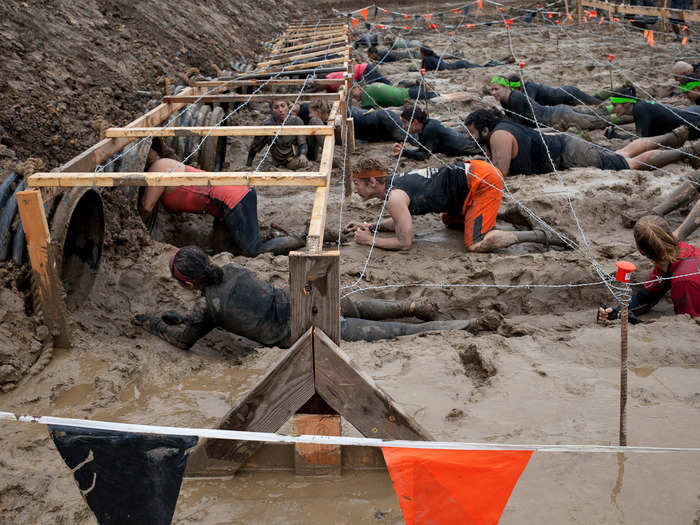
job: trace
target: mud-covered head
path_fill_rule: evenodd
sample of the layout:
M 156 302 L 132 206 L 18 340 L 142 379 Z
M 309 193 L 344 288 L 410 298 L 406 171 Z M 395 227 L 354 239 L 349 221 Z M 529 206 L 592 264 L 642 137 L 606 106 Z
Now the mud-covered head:
M 430 48 L 425 46 L 421 46 L 423 47 L 420 47 L 420 53 L 422 58 L 431 57 L 435 56 L 435 52 Z
M 429 117 L 427 111 L 413 103 L 410 103 L 405 105 L 401 114 L 401 118 L 403 123 L 403 127 L 411 134 L 418 133 L 422 131 L 423 126 Z
M 362 159 L 353 165 L 353 171 L 352 175 L 354 186 L 354 190 L 364 201 L 374 197 L 381 198 L 386 194 L 386 187 L 388 176 L 388 172 L 386 167 L 380 159 L 368 157 Z
M 324 100 L 314 99 L 309 104 L 309 116 L 312 118 L 318 118 L 324 122 L 328 120 L 330 114 L 330 110 L 328 102 Z
M 490 110 L 480 109 L 469 114 L 466 118 L 464 124 L 468 129 L 471 136 L 483 145 L 487 145 L 494 129 L 501 121 L 505 115 L 494 109 Z
M 632 115 L 634 111 L 634 106 L 638 101 L 635 88 L 632 85 L 615 91 L 611 93 L 610 101 L 613 107 L 613 111 L 617 116 Z
M 182 285 L 189 288 L 203 288 L 207 286 L 221 283 L 223 279 L 223 270 L 217 265 L 211 262 L 209 256 L 198 247 L 194 246 L 186 246 L 178 250 L 173 256 L 170 261 L 170 265 L 171 275 Z
M 373 61 L 377 61 L 379 58 L 379 54 L 378 50 L 376 46 L 372 46 L 368 48 L 367 53 L 368 58 Z
M 655 215 L 648 215 L 639 219 L 636 223 L 633 230 L 635 241 L 637 248 L 641 254 L 650 259 L 660 266 L 664 266 L 677 260 L 680 251 L 677 240 L 674 236 L 670 224 L 662 217 Z
M 504 103 L 508 101 L 511 94 L 511 83 L 509 79 L 504 76 L 498 76 L 498 75 L 491 78 L 489 82 L 489 94 L 495 98 L 498 102 Z
M 270 105 L 271 113 L 273 117 L 278 123 L 282 123 L 286 117 L 291 108 L 287 100 L 281 98 L 279 99 L 274 99 L 270 101 Z

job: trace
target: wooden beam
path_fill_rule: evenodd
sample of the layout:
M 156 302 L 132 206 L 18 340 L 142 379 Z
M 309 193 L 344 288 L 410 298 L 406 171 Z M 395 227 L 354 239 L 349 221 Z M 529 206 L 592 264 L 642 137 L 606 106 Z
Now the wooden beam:
M 294 450 L 295 468 L 296 475 L 305 476 L 326 476 L 330 475 L 337 476 L 341 475 L 342 457 L 340 445 L 295 444 Z M 308 414 L 296 413 L 293 419 L 293 430 L 295 434 L 337 436 L 341 436 L 341 417 L 337 414 Z
M 581 0 L 581 5 L 585 7 L 591 7 L 617 14 L 633 14 L 680 19 L 686 22 L 700 22 L 700 13 L 696 10 L 683 10 L 668 8 L 651 7 L 624 5 L 620 5 L 597 0 Z
M 159 127 L 147 128 L 110 128 L 106 130 L 106 137 L 112 137 L 185 136 L 269 136 L 280 135 L 284 136 L 333 135 L 335 129 L 331 126 L 300 125 L 302 126 L 231 126 L 171 127 L 163 128 Z
M 344 167 L 345 176 L 344 183 L 344 188 L 345 196 L 348 197 L 352 195 L 353 188 L 352 177 L 352 171 L 350 159 L 350 154 L 355 151 L 354 122 L 353 118 L 345 118 L 344 143 L 345 152 Z
M 289 253 L 290 295 L 291 327 L 292 340 L 300 334 L 304 334 L 311 327 L 320 328 L 334 340 L 340 342 L 339 264 L 339 252 L 335 251 L 312 254 L 295 251 Z
M 298 96 L 300 100 L 327 99 L 333 99 L 337 97 L 337 94 L 331 93 L 304 93 L 300 95 L 296 94 L 284 93 L 282 94 L 225 94 L 201 96 L 178 95 L 162 97 L 164 102 L 174 102 L 191 103 L 198 102 L 202 103 L 215 102 L 219 103 L 243 101 L 249 100 L 253 102 L 270 101 L 283 99 L 286 100 L 296 100 Z
M 271 56 L 282 55 L 287 54 L 291 52 L 296 51 L 307 48 L 311 45 L 318 47 L 323 45 L 341 43 L 348 43 L 346 36 L 335 37 L 329 38 L 311 43 L 307 43 L 297 44 L 293 46 L 283 47 L 278 51 Z
M 335 59 L 330 59 L 313 62 L 308 62 L 300 64 L 292 65 L 285 67 L 283 71 L 278 70 L 273 72 L 276 73 L 290 71 L 294 71 L 300 69 L 308 68 L 312 68 L 317 66 L 335 64 L 341 64 L 345 63 L 349 60 L 347 56 Z M 272 73 L 266 70 L 262 70 L 267 73 Z
M 324 44 L 322 43 L 317 43 L 312 47 L 302 45 L 299 49 L 282 52 L 269 55 L 266 59 L 272 60 L 280 58 L 285 58 L 300 53 L 308 53 L 327 50 L 331 46 L 340 46 L 341 48 L 345 48 L 351 45 L 344 39 L 335 40 L 331 39 Z
M 321 330 L 316 328 L 313 335 L 315 380 L 316 391 L 325 401 L 365 436 L 390 439 L 421 440 L 432 440 L 431 435 L 413 419 L 396 406 L 392 398 L 375 384 L 371 377 L 359 371 L 350 358 Z
M 307 239 L 307 250 L 311 253 L 321 253 L 323 245 L 323 240 L 326 218 L 330 179 L 335 143 L 335 137 L 325 137 L 320 167 L 320 173 L 326 175 L 327 181 L 325 185 L 316 189 Z
M 252 73 L 241 75 L 234 77 L 223 77 L 218 80 L 235 80 L 258 79 L 263 79 L 275 76 L 297 75 L 301 76 L 306 75 L 313 75 L 320 76 L 328 73 L 341 72 L 347 72 L 347 66 L 334 66 L 336 67 L 320 68 L 313 68 L 302 70 L 287 70 L 258 73 Z
M 309 83 L 304 79 L 276 79 L 272 80 L 227 80 L 199 81 L 195 82 L 195 86 L 206 87 L 224 86 L 231 87 L 269 85 L 303 85 Z M 321 86 L 336 85 L 342 80 L 340 79 L 327 79 L 315 79 L 314 83 Z
M 300 35 L 302 36 L 285 37 L 284 41 L 296 45 L 304 41 L 308 41 L 305 43 L 314 43 L 323 39 L 325 39 L 341 37 L 346 38 L 346 32 L 334 31 L 329 31 L 327 32 L 321 32 L 314 34 Z M 280 48 L 284 50 L 284 47 Z
M 85 172 L 92 171 L 100 164 L 122 149 L 134 140 L 133 138 L 112 139 L 110 138 L 101 141 L 72 159 L 60 167 L 57 171 L 66 172 Z M 130 123 L 125 127 L 138 127 L 145 126 L 152 127 L 157 126 L 167 119 L 171 114 L 185 106 L 183 102 L 177 102 L 173 103 L 163 103 L 153 109 Z M 198 88 L 187 87 L 182 94 L 197 94 Z
M 133 173 L 111 172 L 65 173 L 54 172 L 46 173 L 38 173 L 29 177 L 27 186 L 36 187 L 80 187 L 151 186 L 181 186 L 185 185 L 198 186 L 246 185 L 255 186 L 325 186 L 327 182 L 327 174 L 315 172 L 254 172 L 143 172 Z
M 244 430 L 262 432 L 275 432 L 314 395 L 312 332 L 310 328 L 280 359 L 231 411 L 227 413 L 218 425 L 219 429 Z M 234 462 L 234 468 L 239 468 L 262 444 L 248 441 L 207 440 L 200 446 L 206 450 L 207 457 Z
M 266 66 L 280 64 L 290 62 L 297 60 L 333 54 L 347 54 L 347 50 L 346 46 L 342 46 L 336 48 L 324 49 L 319 51 L 300 54 L 294 54 L 286 57 L 264 61 L 257 64 L 255 69 Z
M 36 190 L 25 190 L 17 193 L 18 206 L 26 239 L 32 270 L 32 275 L 34 288 L 33 292 L 38 294 L 44 321 L 53 337 L 54 347 L 67 348 L 71 345 L 71 335 L 67 309 L 63 300 L 64 292 L 58 269 L 55 248 L 51 243 L 50 233 L 40 192 Z

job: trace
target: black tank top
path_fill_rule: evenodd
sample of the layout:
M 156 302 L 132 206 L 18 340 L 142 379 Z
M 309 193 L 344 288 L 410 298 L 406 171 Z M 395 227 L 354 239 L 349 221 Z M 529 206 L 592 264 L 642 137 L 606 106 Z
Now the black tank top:
M 518 154 L 511 160 L 510 169 L 510 175 L 524 174 L 526 175 L 548 173 L 553 170 L 544 144 L 548 147 L 551 157 L 556 164 L 557 158 L 561 156 L 565 144 L 560 134 L 541 134 L 537 131 L 504 119 L 497 124 L 493 131 L 502 130 L 509 132 L 514 136 L 518 146 Z
M 459 215 L 469 190 L 464 164 L 463 163 L 443 167 L 439 169 L 429 168 L 404 173 L 393 178 L 392 189 L 400 189 L 408 194 L 410 201 L 408 207 L 411 215 L 421 215 L 429 213 L 437 213 L 446 212 L 451 215 Z

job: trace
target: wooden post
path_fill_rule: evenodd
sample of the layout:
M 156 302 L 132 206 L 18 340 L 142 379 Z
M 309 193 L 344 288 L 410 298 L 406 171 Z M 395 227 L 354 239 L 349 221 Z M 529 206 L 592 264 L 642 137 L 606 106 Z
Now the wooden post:
M 293 340 L 311 328 L 325 330 L 337 345 L 340 340 L 339 263 L 339 251 L 311 255 L 301 252 L 291 252 L 289 256 L 291 323 L 291 332 Z M 298 475 L 324 475 L 328 474 L 341 475 L 341 447 L 337 445 L 319 446 L 305 445 L 295 445 L 295 470 Z M 340 435 L 340 415 L 315 394 L 310 404 L 315 406 L 314 414 L 305 414 L 306 407 L 302 408 L 294 417 L 294 426 L 298 433 L 311 433 L 325 435 Z
M 577 0 L 577 25 L 581 26 L 583 19 L 583 10 L 581 0 Z
M 50 234 L 40 191 L 36 190 L 26 190 L 17 193 L 18 206 L 26 238 L 33 275 L 34 293 L 39 296 L 44 320 L 53 337 L 53 343 L 55 347 L 66 348 L 70 346 L 70 331 L 67 311 L 63 298 L 64 293 L 57 266 L 57 258 L 51 243 Z

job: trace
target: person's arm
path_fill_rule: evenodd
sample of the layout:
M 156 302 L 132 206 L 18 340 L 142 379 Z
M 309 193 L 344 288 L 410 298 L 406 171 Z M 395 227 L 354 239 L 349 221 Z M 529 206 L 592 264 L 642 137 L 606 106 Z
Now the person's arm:
M 255 136 L 252 141 L 249 150 L 246 166 L 251 166 L 252 162 L 256 155 L 264 146 L 270 142 L 270 136 Z
M 513 137 L 509 132 L 502 130 L 498 130 L 493 132 L 489 141 L 492 161 L 500 171 L 503 176 L 507 176 L 509 173 L 511 161 L 513 157 Z
M 374 245 L 379 248 L 390 250 L 407 250 L 411 248 L 413 240 L 413 224 L 412 217 L 408 208 L 409 198 L 407 194 L 400 190 L 392 190 L 387 201 L 387 208 L 392 217 L 396 236 L 390 237 L 376 237 Z M 371 231 L 367 228 L 362 228 L 355 232 L 355 241 L 359 244 L 371 245 L 373 236 Z
M 183 326 L 173 326 L 162 319 L 164 318 L 145 314 L 137 314 L 134 319 L 134 324 L 142 327 L 147 331 L 162 338 L 177 347 L 186 350 L 192 347 L 196 342 L 207 334 L 215 327 L 209 318 L 206 311 L 206 298 L 200 297 L 197 301 L 193 310 L 184 320 Z M 172 312 L 168 312 L 168 320 L 173 318 Z

